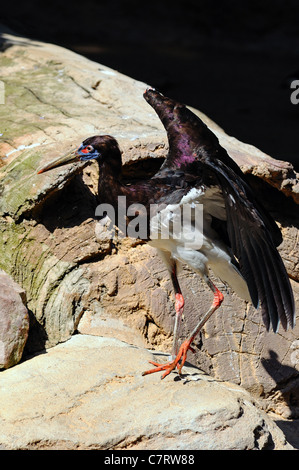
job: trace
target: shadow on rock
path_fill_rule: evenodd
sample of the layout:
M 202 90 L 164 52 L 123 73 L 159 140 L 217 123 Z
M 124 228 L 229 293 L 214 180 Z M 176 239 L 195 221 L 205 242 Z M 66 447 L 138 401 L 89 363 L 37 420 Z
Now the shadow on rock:
M 278 354 L 271 350 L 269 351 L 270 357 L 266 359 L 262 357 L 261 362 L 264 368 L 277 384 L 275 388 L 272 392 L 272 396 L 274 396 L 275 401 L 282 402 L 288 407 L 290 412 L 288 417 L 291 420 L 275 420 L 277 424 L 284 433 L 289 443 L 299 450 L 299 428 L 298 424 L 299 410 L 299 373 L 297 369 L 288 365 L 282 365 L 278 360 Z M 291 360 L 295 364 L 299 362 L 298 353 L 294 350 L 293 360 Z

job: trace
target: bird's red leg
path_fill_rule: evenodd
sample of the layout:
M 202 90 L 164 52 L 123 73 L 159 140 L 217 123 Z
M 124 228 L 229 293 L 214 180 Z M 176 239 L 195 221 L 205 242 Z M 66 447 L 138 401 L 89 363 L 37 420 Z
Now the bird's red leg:
M 186 360 L 187 356 L 187 352 L 189 349 L 194 352 L 194 350 L 190 347 L 193 341 L 206 322 L 211 316 L 220 306 L 224 298 L 224 296 L 210 280 L 206 281 L 214 293 L 214 298 L 213 302 L 211 306 L 204 316 L 198 323 L 192 332 L 188 339 L 185 340 L 182 344 L 179 351 L 178 356 L 181 361 L 178 367 L 179 375 L 181 372 L 181 370 Z
M 211 306 L 204 316 L 198 323 L 192 332 L 188 339 L 183 342 L 174 361 L 165 364 L 161 364 L 150 361 L 156 368 L 146 371 L 141 375 L 145 375 L 161 371 L 165 371 L 161 378 L 162 379 L 165 377 L 173 370 L 177 367 L 180 374 L 187 357 L 187 353 L 189 349 L 194 352 L 193 347 L 192 349 L 191 344 L 203 326 L 210 317 L 220 306 L 222 302 L 224 297 L 223 295 L 212 282 L 208 277 L 206 281 L 209 286 L 212 290 L 214 294 L 214 298 L 213 302 Z
M 173 334 L 172 358 L 173 359 L 175 358 L 178 352 L 178 342 L 180 335 L 182 322 L 183 320 L 184 300 L 183 295 L 180 293 L 176 293 L 175 296 L 175 306 L 176 314 L 174 327 Z
M 183 317 L 184 304 L 184 300 L 177 277 L 176 270 L 176 265 L 174 265 L 171 275 L 172 280 L 175 292 L 175 305 L 176 315 L 175 319 L 174 332 L 172 352 L 172 359 L 174 359 L 178 353 L 178 342 L 180 334 Z

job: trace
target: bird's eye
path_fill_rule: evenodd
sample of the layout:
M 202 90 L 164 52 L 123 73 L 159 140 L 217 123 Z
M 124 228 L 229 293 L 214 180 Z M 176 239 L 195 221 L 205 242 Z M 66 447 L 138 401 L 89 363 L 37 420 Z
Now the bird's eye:
M 92 152 L 94 150 L 92 146 L 90 145 L 89 145 L 85 147 L 80 151 L 83 153 L 87 153 L 85 154 Z

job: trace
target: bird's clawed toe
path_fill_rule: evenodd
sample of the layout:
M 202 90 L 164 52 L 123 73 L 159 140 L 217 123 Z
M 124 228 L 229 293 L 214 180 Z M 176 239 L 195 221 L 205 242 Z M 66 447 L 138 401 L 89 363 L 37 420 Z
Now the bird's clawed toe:
M 151 361 L 149 361 L 150 363 L 156 367 L 153 369 L 151 369 L 142 373 L 143 376 L 146 375 L 156 372 L 159 372 L 165 370 L 164 374 L 161 377 L 161 379 L 164 379 L 171 371 L 175 369 L 176 365 L 175 362 L 176 360 L 173 361 L 165 364 L 161 364 Z
M 182 344 L 176 357 L 174 361 L 164 364 L 160 364 L 152 361 L 148 361 L 156 367 L 142 373 L 143 376 L 156 372 L 165 371 L 161 377 L 162 380 L 172 371 L 177 368 L 180 375 L 183 367 L 187 357 L 187 351 L 190 350 L 194 353 L 196 351 L 190 346 L 191 342 L 190 340 L 185 340 Z

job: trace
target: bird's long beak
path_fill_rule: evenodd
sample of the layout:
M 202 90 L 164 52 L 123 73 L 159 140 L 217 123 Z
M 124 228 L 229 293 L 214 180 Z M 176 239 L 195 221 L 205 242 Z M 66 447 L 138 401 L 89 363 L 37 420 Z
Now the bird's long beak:
M 77 151 L 78 150 L 74 150 L 56 159 L 38 171 L 38 174 L 40 174 L 55 168 L 80 160 L 80 156 Z

